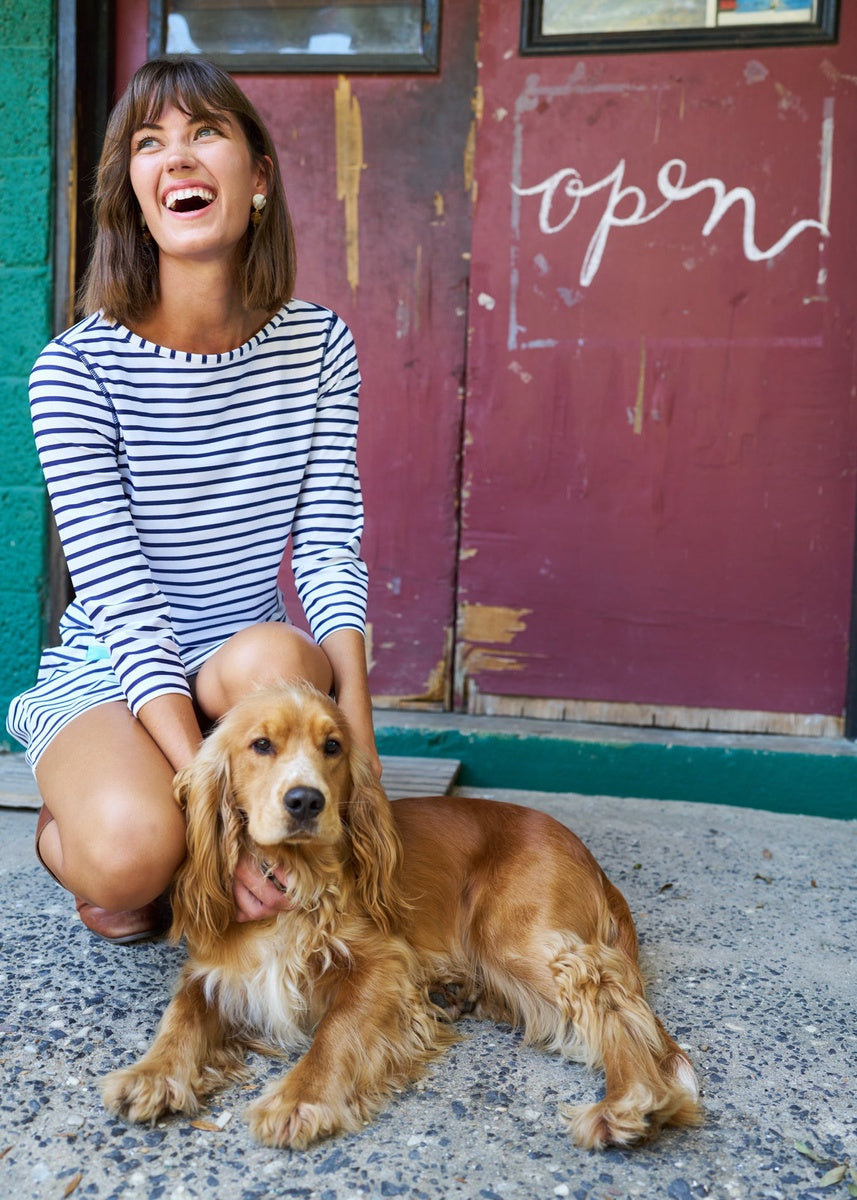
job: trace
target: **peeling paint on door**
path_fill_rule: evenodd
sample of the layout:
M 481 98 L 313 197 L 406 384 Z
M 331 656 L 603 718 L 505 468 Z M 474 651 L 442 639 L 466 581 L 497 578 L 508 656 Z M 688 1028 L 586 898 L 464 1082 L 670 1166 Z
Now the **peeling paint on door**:
M 358 201 L 363 164 L 363 140 L 362 123 L 359 102 L 352 95 L 349 79 L 340 75 L 335 94 L 335 126 L 337 199 L 345 204 L 346 251 L 346 277 L 354 295 L 359 284 L 359 242 Z
M 522 618 L 530 614 L 532 609 L 463 603 L 460 609 L 460 634 L 463 641 L 470 643 L 482 643 L 511 645 L 519 633 L 525 631 L 526 625 Z

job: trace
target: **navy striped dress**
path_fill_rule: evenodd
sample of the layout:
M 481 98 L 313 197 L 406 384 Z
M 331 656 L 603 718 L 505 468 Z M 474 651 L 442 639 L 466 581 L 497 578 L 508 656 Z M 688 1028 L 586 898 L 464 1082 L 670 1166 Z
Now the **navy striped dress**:
M 284 307 L 256 336 L 235 351 L 213 355 L 180 353 L 153 344 L 98 315 L 90 316 L 50 343 L 35 363 L 29 384 L 36 443 L 76 595 L 60 622 L 61 645 L 43 652 L 36 685 L 12 701 L 7 724 L 33 766 L 50 739 L 73 718 L 98 703 L 124 699 L 135 715 L 148 700 L 169 693 L 189 694 L 187 677 L 236 631 L 259 622 L 288 620 L 276 577 L 290 533 L 296 587 L 316 641 L 342 628 L 365 628 L 367 573 L 359 554 L 364 515 L 356 461 L 358 367 L 352 336 L 340 318 L 324 307 L 296 300 Z

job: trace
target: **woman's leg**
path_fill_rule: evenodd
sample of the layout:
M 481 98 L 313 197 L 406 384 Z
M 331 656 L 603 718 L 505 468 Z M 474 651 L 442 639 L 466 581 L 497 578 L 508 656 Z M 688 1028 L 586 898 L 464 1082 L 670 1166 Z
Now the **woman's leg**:
M 46 868 L 77 897 L 106 912 L 96 931 L 111 937 L 110 926 L 124 927 L 135 910 L 149 905 L 167 889 L 186 852 L 184 817 L 172 797 L 173 768 L 152 738 L 123 702 L 99 705 L 78 717 L 56 736 L 40 757 L 35 776 L 51 821 L 42 820 L 37 850 Z M 238 632 L 201 667 L 194 687 L 198 706 L 212 720 L 216 720 L 244 695 L 258 687 L 287 679 L 302 678 L 328 693 L 333 683 L 332 668 L 323 650 L 303 631 L 280 623 L 264 623 Z M 80 911 L 89 928 L 97 927 Z
M 240 698 L 259 687 L 291 679 L 306 680 L 325 693 L 329 693 L 333 684 L 333 672 L 325 651 L 308 635 L 294 626 L 272 622 L 248 627 L 235 635 L 205 662 L 197 675 L 195 691 L 197 704 L 211 720 L 220 719 Z
M 43 828 L 37 849 L 46 867 L 73 895 L 110 912 L 137 909 L 151 903 L 166 890 L 186 851 L 184 818 L 172 796 L 173 769 L 144 728 L 131 714 L 124 702 L 102 704 L 77 717 L 53 739 L 37 763 L 36 778 L 44 803 L 54 819 Z

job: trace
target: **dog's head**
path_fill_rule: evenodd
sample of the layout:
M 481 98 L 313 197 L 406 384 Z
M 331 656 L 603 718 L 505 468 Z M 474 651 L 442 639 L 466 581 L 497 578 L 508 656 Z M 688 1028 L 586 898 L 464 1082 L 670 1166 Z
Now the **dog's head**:
M 380 927 L 389 930 L 397 917 L 393 878 L 401 850 L 387 799 L 360 749 L 354 746 L 345 718 L 332 700 L 305 684 L 285 684 L 249 694 L 220 721 L 191 764 L 176 776 L 175 797 L 186 810 L 188 826 L 188 856 L 176 878 L 173 892 L 174 936 L 185 934 L 197 940 L 221 935 L 234 916 L 232 880 L 239 855 L 244 848 L 269 863 L 286 865 L 295 882 L 297 902 L 308 900 L 329 882 L 352 896 Z

